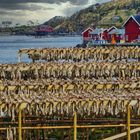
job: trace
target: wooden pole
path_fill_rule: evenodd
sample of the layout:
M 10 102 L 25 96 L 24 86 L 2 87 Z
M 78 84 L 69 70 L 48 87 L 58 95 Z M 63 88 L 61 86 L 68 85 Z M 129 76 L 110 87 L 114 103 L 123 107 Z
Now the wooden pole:
M 18 131 L 19 135 L 18 136 L 18 140 L 22 140 L 22 110 L 19 108 L 18 122 Z
M 74 140 L 77 140 L 77 114 L 78 113 L 74 112 Z
M 28 105 L 26 103 L 22 103 L 19 107 L 18 121 L 18 132 L 19 136 L 18 134 L 18 140 L 22 140 L 22 110 Z
M 127 110 L 127 140 L 131 140 L 130 129 L 131 131 L 130 124 L 130 117 L 131 111 L 131 107 L 132 106 L 128 105 Z
M 68 132 L 69 139 L 67 140 L 71 140 L 71 129 L 69 129 Z
M 21 56 L 23 55 L 19 54 L 18 55 L 18 61 L 20 64 L 21 60 Z

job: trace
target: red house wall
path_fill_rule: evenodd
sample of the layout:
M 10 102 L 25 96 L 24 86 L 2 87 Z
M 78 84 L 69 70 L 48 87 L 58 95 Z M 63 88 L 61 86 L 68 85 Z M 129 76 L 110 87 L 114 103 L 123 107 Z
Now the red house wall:
M 83 37 L 90 37 L 90 34 L 89 33 L 93 30 L 89 29 L 83 33 Z
M 83 35 L 83 40 L 89 40 L 91 37 L 89 33 L 93 30 L 90 29 L 86 30 L 84 33 L 83 31 L 82 37 Z
M 121 38 L 122 40 L 121 35 L 114 35 L 114 39 L 115 37 L 116 42 L 120 42 Z
M 125 28 L 125 37 L 127 42 L 131 42 L 136 39 L 138 39 L 138 37 L 140 34 L 140 27 L 132 18 L 126 23 Z
M 52 27 L 50 26 L 42 25 L 38 27 L 36 31 L 37 32 L 46 32 L 50 33 L 54 31 Z
M 106 29 L 103 33 L 103 39 L 107 41 L 109 40 L 109 38 L 108 31 Z
M 116 29 L 114 26 L 110 28 L 107 32 L 107 41 L 110 42 L 112 41 L 112 39 L 111 35 L 108 34 L 113 30 Z M 115 39 L 116 41 L 116 36 Z
M 109 35 L 109 31 L 110 33 L 114 28 L 115 30 L 115 27 L 111 27 L 110 29 L 104 31 L 103 34 L 103 39 L 109 42 L 112 40 L 111 35 Z

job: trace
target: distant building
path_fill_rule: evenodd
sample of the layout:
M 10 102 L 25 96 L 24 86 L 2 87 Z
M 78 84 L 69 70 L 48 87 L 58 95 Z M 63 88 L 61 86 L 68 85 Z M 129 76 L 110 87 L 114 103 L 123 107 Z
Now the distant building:
M 102 36 L 103 29 L 99 28 L 94 29 L 91 33 L 90 31 L 90 34 L 93 40 L 97 40 L 96 39 L 98 40 L 101 39 L 101 34 Z
M 117 29 L 117 27 L 114 26 L 110 27 L 107 31 L 109 32 L 115 29 Z
M 137 16 L 130 16 L 126 21 L 123 26 L 125 29 L 125 38 L 126 42 L 131 42 L 137 39 L 140 39 L 140 15 L 135 15 Z
M 5 27 L 10 27 L 12 25 L 12 21 L 2 21 L 2 27 L 7 28 Z
M 100 44 L 105 43 L 106 43 L 106 40 L 104 38 L 104 32 L 106 29 L 101 28 L 97 28 L 95 29 L 91 32 L 90 32 L 93 44 L 94 43 L 102 43 Z
M 104 40 L 109 43 L 111 43 L 112 39 L 113 36 L 114 38 L 115 39 L 117 43 L 121 43 L 119 42 L 124 39 L 125 34 L 125 30 L 123 29 L 119 29 L 114 26 L 110 27 L 112 28 L 106 29 L 103 31 L 103 35 L 102 35 Z
M 113 26 L 108 29 L 104 31 L 104 38 L 107 42 L 111 42 L 112 39 L 110 35 L 109 34 L 111 31 L 117 29 L 115 26 Z
M 123 29 L 119 29 L 114 26 L 110 27 L 112 28 L 106 29 L 99 28 L 91 29 L 93 28 L 88 28 L 84 31 L 82 32 L 83 38 L 83 42 L 85 43 L 86 41 L 86 43 L 90 41 L 91 43 L 91 40 L 94 44 L 95 42 L 104 43 L 112 43 L 113 38 L 114 39 L 116 43 L 133 42 L 139 42 L 140 40 L 140 14 L 139 14 L 135 16 L 130 16 L 123 25 L 124 28 Z
M 53 29 L 51 26 L 45 25 L 41 25 L 37 27 L 36 32 L 37 35 L 40 36 L 51 34 L 52 34 L 54 30 Z
M 93 29 L 89 27 L 90 28 L 85 29 L 82 33 L 83 38 L 83 42 L 87 42 L 91 40 L 91 37 L 90 32 L 94 31 L 93 30 Z
M 114 38 L 117 43 L 120 43 L 122 39 L 123 41 L 125 37 L 125 29 L 113 29 L 112 31 L 108 32 L 109 37 L 112 41 L 112 37 L 114 37 Z

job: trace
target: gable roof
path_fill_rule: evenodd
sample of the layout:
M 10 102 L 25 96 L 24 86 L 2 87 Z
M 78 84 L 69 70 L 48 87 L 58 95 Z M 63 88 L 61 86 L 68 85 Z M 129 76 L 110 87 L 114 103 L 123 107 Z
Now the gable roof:
M 105 29 L 97 28 L 91 32 L 89 33 L 92 35 L 99 35 L 99 34 L 104 32 Z
M 94 30 L 90 27 L 89 27 L 83 31 L 82 34 L 89 30 L 89 28 L 92 32 Z
M 130 16 L 123 25 L 123 28 L 131 18 L 140 26 L 140 15 L 136 15 L 134 16 Z
M 140 15 L 138 15 L 134 16 L 134 17 L 139 24 L 140 26 Z
M 115 29 L 117 29 L 117 27 L 113 26 L 111 27 L 106 31 L 109 31 L 114 28 Z
M 111 34 L 124 35 L 125 33 L 125 29 L 113 29 L 113 30 L 108 33 Z

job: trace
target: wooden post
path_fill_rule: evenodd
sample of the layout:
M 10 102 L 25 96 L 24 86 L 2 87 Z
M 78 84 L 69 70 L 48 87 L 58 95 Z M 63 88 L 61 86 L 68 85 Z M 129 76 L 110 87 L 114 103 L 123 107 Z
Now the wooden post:
M 18 134 L 18 140 L 22 140 L 22 110 L 28 105 L 26 103 L 22 103 L 19 107 L 18 121 L 18 132 L 19 136 Z
M 131 107 L 132 106 L 128 105 L 127 110 L 127 140 L 131 140 L 130 129 L 131 131 L 130 124 L 130 119 L 131 111 Z
M 89 140 L 90 131 L 87 127 L 86 132 L 86 140 Z
M 69 129 L 68 132 L 69 139 L 67 140 L 71 140 L 71 129 Z
M 22 56 L 19 52 L 18 57 L 18 61 L 20 64 L 21 60 L 21 56 Z
M 18 139 L 21 140 L 22 140 L 22 112 L 21 114 L 22 110 L 19 108 L 18 123 L 18 134 L 19 132 Z
M 77 140 L 77 114 L 78 113 L 74 112 L 74 140 Z

